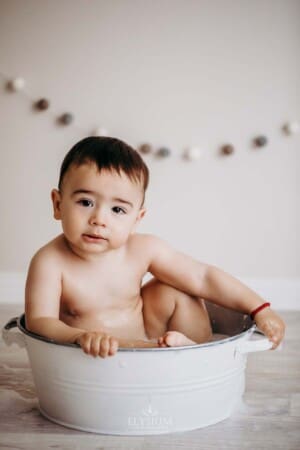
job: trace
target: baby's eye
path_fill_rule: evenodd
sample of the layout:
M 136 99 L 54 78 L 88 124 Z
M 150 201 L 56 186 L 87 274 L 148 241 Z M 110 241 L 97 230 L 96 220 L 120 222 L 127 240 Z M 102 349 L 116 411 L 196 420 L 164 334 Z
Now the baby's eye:
M 126 210 L 125 210 L 122 208 L 117 206 L 112 208 L 113 212 L 115 212 L 117 214 L 126 214 Z
M 94 206 L 94 204 L 92 200 L 86 199 L 80 199 L 77 203 L 85 207 L 90 207 Z

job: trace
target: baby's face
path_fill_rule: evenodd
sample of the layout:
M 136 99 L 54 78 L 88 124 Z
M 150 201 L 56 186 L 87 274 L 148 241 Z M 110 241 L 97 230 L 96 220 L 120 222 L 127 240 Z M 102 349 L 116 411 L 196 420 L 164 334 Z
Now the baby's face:
M 61 191 L 53 190 L 52 197 L 54 208 L 54 215 L 56 219 L 61 220 L 64 234 L 73 251 L 81 256 L 102 253 L 108 250 L 121 247 L 126 241 L 145 212 L 141 206 L 143 199 L 143 189 L 141 185 L 133 182 L 123 173 L 119 174 L 105 170 L 99 172 L 95 164 L 85 164 L 78 167 L 74 166 L 69 169 L 64 178 Z

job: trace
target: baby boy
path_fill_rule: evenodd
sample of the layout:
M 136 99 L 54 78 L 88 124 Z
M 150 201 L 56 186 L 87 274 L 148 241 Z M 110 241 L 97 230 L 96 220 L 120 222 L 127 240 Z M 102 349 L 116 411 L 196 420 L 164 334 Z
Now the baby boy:
M 190 345 L 211 340 L 212 332 L 204 300 L 249 314 L 264 304 L 263 299 L 236 279 L 215 267 L 198 261 L 170 247 L 166 242 L 152 235 L 135 233 L 136 227 L 145 214 L 144 200 L 149 178 L 148 168 L 135 150 L 120 140 L 108 137 L 88 137 L 77 143 L 64 158 L 61 168 L 58 189 L 53 189 L 51 194 L 55 219 L 61 221 L 63 233 L 41 248 L 32 258 L 27 277 L 25 314 L 27 328 L 31 331 L 63 343 L 78 343 L 86 354 L 104 357 L 114 355 L 120 347 L 160 347 Z M 255 320 L 260 329 L 273 343 L 273 348 L 277 347 L 283 338 L 285 326 L 280 317 L 267 306 L 257 312 Z M 142 286 L 143 277 L 149 271 L 154 277 Z

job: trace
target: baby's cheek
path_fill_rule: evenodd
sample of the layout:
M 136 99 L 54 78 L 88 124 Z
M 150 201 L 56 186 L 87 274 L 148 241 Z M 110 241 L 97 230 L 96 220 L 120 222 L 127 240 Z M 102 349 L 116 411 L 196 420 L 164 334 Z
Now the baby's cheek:
M 115 241 L 120 243 L 121 244 L 125 243 L 128 239 L 131 233 L 131 229 L 129 229 L 126 225 L 123 227 L 119 227 L 114 234 L 114 237 Z
M 128 238 L 125 234 L 125 236 L 122 234 L 112 236 L 109 240 L 110 242 L 110 246 L 113 248 L 118 248 L 125 244 L 128 239 Z

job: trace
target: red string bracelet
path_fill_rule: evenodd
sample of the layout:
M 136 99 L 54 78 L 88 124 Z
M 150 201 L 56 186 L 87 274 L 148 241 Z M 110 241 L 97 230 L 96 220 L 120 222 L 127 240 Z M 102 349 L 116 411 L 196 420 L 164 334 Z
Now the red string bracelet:
M 250 316 L 252 320 L 253 320 L 256 314 L 263 309 L 270 306 L 271 304 L 269 302 L 265 302 L 265 303 L 261 305 L 257 308 L 251 312 Z

